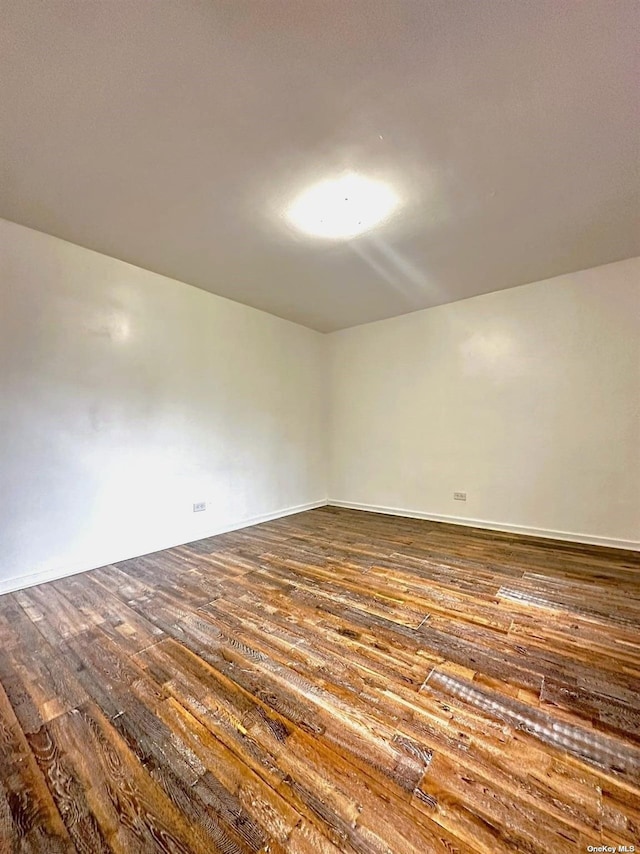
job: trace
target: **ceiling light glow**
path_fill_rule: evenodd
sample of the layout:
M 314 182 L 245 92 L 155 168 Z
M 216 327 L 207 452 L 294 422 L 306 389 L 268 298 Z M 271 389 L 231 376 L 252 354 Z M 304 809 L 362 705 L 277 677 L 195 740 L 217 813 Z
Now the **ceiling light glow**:
M 387 219 L 398 205 L 399 199 L 392 189 L 384 183 L 349 171 L 336 178 L 324 180 L 312 186 L 297 197 L 287 212 L 287 218 L 296 228 L 308 235 L 331 239 L 349 239 L 369 230 Z

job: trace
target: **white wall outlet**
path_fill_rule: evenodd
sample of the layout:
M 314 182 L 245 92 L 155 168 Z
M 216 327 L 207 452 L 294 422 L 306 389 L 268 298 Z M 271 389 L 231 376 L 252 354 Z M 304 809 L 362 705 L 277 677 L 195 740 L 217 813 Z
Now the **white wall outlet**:
M 193 512 L 201 512 L 206 510 L 206 502 L 199 502 L 193 504 Z
M 467 499 L 467 493 L 465 492 L 454 492 L 453 495 L 454 500 L 462 501 L 466 501 Z

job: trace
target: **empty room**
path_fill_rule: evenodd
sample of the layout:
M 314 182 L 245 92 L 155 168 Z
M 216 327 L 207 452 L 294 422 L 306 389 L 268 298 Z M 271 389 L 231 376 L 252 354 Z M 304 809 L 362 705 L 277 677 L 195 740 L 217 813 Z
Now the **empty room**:
M 636 0 L 0 0 L 0 854 L 629 854 L 640 849 L 640 6 Z

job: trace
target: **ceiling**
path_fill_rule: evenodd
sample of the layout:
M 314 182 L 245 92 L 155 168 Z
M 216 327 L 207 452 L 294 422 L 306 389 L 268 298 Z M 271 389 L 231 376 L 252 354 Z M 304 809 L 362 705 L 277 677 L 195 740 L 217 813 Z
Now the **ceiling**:
M 636 91 L 640 4 L 632 0 L 204 0 L 0 0 L 0 160 L 0 216 L 326 332 L 640 254 L 639 113 Z M 294 232 L 283 215 L 292 199 L 308 185 L 348 169 L 389 183 L 403 200 L 397 215 L 370 233 L 346 242 L 316 239 Z

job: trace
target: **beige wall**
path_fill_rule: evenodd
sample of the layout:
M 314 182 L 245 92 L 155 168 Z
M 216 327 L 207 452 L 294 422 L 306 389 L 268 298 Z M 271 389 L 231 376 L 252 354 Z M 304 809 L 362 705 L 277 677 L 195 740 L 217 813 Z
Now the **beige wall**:
M 331 456 L 330 501 L 439 518 L 453 517 L 494 527 L 562 535 L 620 545 L 640 539 L 640 259 L 633 259 L 330 334 Z M 452 500 L 453 491 L 467 491 L 467 503 Z
M 324 336 L 305 328 L 0 219 L 0 591 L 180 543 L 324 500 L 326 418 Z M 207 511 L 194 514 L 192 504 L 206 500 Z

